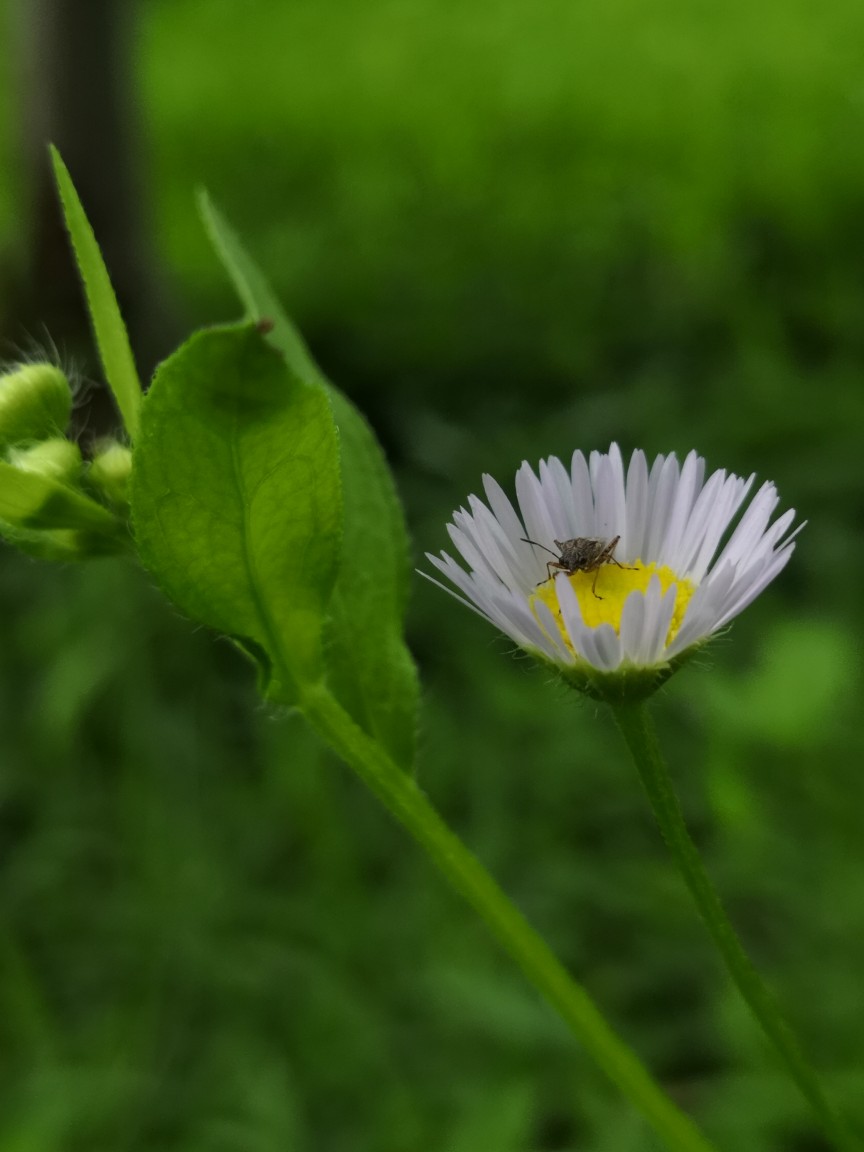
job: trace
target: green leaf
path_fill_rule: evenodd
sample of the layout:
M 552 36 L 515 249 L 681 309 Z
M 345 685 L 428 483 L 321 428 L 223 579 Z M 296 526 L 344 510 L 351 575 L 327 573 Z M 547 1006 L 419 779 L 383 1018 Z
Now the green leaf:
M 137 436 L 142 392 L 126 330 L 101 252 L 67 169 L 57 149 L 51 146 L 50 153 L 67 226 L 84 288 L 101 361 L 108 382 L 113 392 L 129 437 L 133 439 Z
M 172 600 L 191 617 L 233 637 L 262 663 L 269 694 L 283 701 L 295 702 L 298 688 L 322 678 L 324 614 L 336 579 L 341 527 L 338 443 L 330 406 L 323 389 L 302 383 L 253 325 L 216 328 L 197 333 L 160 367 L 143 406 L 140 436 L 133 457 L 131 500 L 134 528 L 142 559 Z
M 409 544 L 402 511 L 383 452 L 367 422 L 347 397 L 326 381 L 264 277 L 205 193 L 199 203 L 210 237 L 251 319 L 273 323 L 270 339 L 301 379 L 320 382 L 328 391 L 340 436 L 344 514 L 342 550 L 327 632 L 327 671 L 331 689 L 355 721 L 404 767 L 414 763 L 418 688 L 415 666 L 402 636 L 409 575 Z
M 372 431 L 347 398 L 333 390 L 333 409 L 340 436 L 343 476 L 344 527 L 341 564 L 330 607 L 327 660 L 331 690 L 360 727 L 385 747 L 397 764 L 407 767 L 414 765 L 419 687 L 415 665 L 403 637 L 408 550 L 401 513 L 386 463 Z

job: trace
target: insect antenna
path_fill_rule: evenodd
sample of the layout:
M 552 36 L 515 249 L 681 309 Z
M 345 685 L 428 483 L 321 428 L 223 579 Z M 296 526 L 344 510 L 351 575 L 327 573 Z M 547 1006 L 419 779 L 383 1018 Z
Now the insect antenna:
M 535 541 L 531 540 L 527 538 L 520 538 L 520 540 L 541 548 L 548 552 L 550 554 L 558 558 L 558 554 L 553 551 L 547 547 Z

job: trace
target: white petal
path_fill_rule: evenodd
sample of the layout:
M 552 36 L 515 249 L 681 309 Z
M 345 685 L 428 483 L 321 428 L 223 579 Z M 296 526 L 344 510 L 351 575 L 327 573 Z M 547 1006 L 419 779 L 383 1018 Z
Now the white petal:
M 764 533 L 771 516 L 779 500 L 774 484 L 768 480 L 759 490 L 742 517 L 725 547 L 716 561 L 718 565 L 728 561 L 735 563 L 747 556 Z
M 731 474 L 720 489 L 716 502 L 705 510 L 705 520 L 702 529 L 704 534 L 694 558 L 682 574 L 698 583 L 705 575 L 723 536 L 740 508 L 755 479 L 754 474 L 745 480 Z
M 580 534 L 577 519 L 570 476 L 561 460 L 553 456 L 548 459 L 548 467 L 550 482 L 554 484 L 558 494 L 559 503 L 563 513 L 562 522 L 562 529 L 563 535 L 558 539 L 570 539 L 576 537 Z
M 623 563 L 631 563 L 643 556 L 648 502 L 648 469 L 644 452 L 637 450 L 632 455 L 627 475 L 626 494 L 626 521 L 620 554 Z
M 552 634 L 547 634 L 536 619 L 524 597 L 518 595 L 501 592 L 494 596 L 491 606 L 503 622 L 498 626 L 523 647 L 534 647 L 554 660 L 560 660 L 558 647 L 552 638 Z
M 497 481 L 488 474 L 483 474 L 483 483 L 489 506 L 507 536 L 515 541 L 526 535 L 525 528 L 516 513 L 511 502 Z
M 553 534 L 553 539 L 564 540 L 570 539 L 573 534 L 572 496 L 565 472 L 567 503 L 562 498 L 562 494 L 555 471 L 551 468 L 552 458 L 549 462 L 541 460 L 539 468 L 540 483 L 546 508 L 548 512 Z
M 460 595 L 450 587 L 442 583 L 427 573 L 418 569 L 418 574 L 422 576 L 431 583 L 440 588 L 446 592 L 455 599 L 488 621 L 490 618 L 478 608 L 476 604 L 470 600 Z M 428 559 L 437 566 L 439 564 L 437 557 L 429 553 L 425 553 Z
M 669 518 L 660 552 L 663 557 L 663 562 L 677 572 L 682 571 L 681 558 L 686 543 L 684 535 L 694 504 L 702 485 L 705 463 L 693 450 L 685 459 L 670 511 Z
M 649 502 L 644 553 L 642 558 L 647 563 L 656 562 L 660 565 L 666 562 L 661 550 L 677 490 L 679 475 L 679 464 L 674 454 L 670 454 L 657 471 L 653 467 L 649 482 Z
M 794 508 L 782 515 L 764 534 L 754 545 L 749 554 L 742 558 L 738 565 L 738 579 L 748 576 L 752 570 L 761 570 L 770 560 L 777 550 L 778 541 L 785 535 L 794 517 Z M 805 525 L 802 523 L 783 543 L 783 548 L 795 538 Z
M 660 614 L 662 598 L 662 588 L 658 577 L 653 575 L 643 596 L 644 604 L 642 626 L 637 645 L 634 652 L 633 663 L 647 664 L 651 662 L 656 648 L 656 638 L 658 631 L 658 619 Z
M 430 555 L 429 560 L 452 581 L 472 603 L 477 611 L 489 620 L 518 644 L 525 647 L 536 647 L 551 654 L 548 641 L 537 624 L 530 615 L 525 598 L 519 593 L 511 593 L 495 580 L 467 573 L 444 552 L 442 560 Z
M 509 536 L 500 522 L 478 498 L 472 495 L 469 500 L 476 528 L 479 546 L 487 549 L 486 554 L 491 564 L 502 580 L 510 587 L 530 592 L 542 575 L 543 568 L 535 558 L 534 549 L 517 538 Z
M 575 625 L 575 634 L 571 636 L 571 641 L 583 660 L 595 668 L 601 669 L 601 660 L 596 643 L 596 631 L 582 624 Z
M 559 574 L 555 580 L 555 589 L 564 627 L 575 649 L 581 651 L 578 640 L 585 627 L 578 599 L 569 579 L 565 574 Z
M 466 513 L 455 513 L 454 518 L 454 523 L 447 525 L 447 531 L 454 545 L 472 570 L 497 580 L 498 578 L 492 566 L 483 554 L 475 542 L 464 529 Z
M 621 645 L 623 658 L 633 663 L 641 663 L 641 650 L 645 616 L 646 598 L 645 594 L 638 590 L 634 590 L 627 596 L 622 609 L 620 628 Z
M 610 623 L 603 623 L 594 629 L 594 640 L 596 648 L 599 669 L 606 671 L 613 671 L 620 666 L 622 659 L 621 643 L 618 635 Z
M 553 613 L 545 602 L 538 598 L 533 607 L 541 627 L 546 634 L 555 653 L 555 658 L 559 662 L 571 665 L 575 662 L 575 657 L 565 643 L 560 629 Z
M 583 619 L 578 599 L 569 579 L 564 573 L 556 577 L 555 588 L 564 626 L 573 648 L 579 655 L 594 667 L 600 666 L 595 640 L 595 630 L 587 626 Z
M 427 574 L 422 574 L 432 582 L 443 588 L 463 603 L 491 622 L 497 624 L 497 620 L 481 606 L 481 601 L 487 599 L 481 595 L 471 576 L 467 573 L 446 553 L 442 553 L 443 560 L 427 552 L 427 557 L 434 566 L 440 571 L 458 588 L 464 593 L 464 598 Z
M 623 462 L 618 444 L 612 443 L 609 454 L 592 454 L 592 475 L 594 486 L 595 508 L 595 524 L 593 536 L 607 540 L 626 532 L 626 507 Z
M 550 549 L 554 547 L 555 532 L 539 481 L 527 462 L 523 462 L 516 475 L 516 492 L 520 510 L 527 530 L 527 536 Z
M 571 485 L 573 494 L 575 531 L 574 536 L 592 537 L 594 530 L 594 506 L 593 491 L 588 467 L 583 453 L 578 450 L 573 453 L 571 468 Z
M 691 577 L 710 530 L 715 527 L 719 512 L 727 505 L 731 505 L 731 494 L 734 490 L 734 485 L 728 485 L 725 469 L 713 473 L 702 489 L 693 507 L 685 530 L 683 546 L 680 554 L 678 571 L 681 576 Z M 715 549 L 725 527 L 720 529 L 712 551 Z M 706 568 L 710 554 L 705 563 Z
M 643 648 L 643 660 L 648 665 L 656 664 L 665 656 L 666 642 L 676 605 L 676 588 L 672 585 L 652 606 L 651 619 L 646 621 L 645 641 Z
M 733 585 L 735 576 L 735 568 L 733 564 L 725 563 L 719 567 L 715 566 L 704 582 L 698 586 L 687 606 L 681 626 L 665 655 L 670 657 L 699 641 L 716 631 L 724 603 Z
M 715 626 L 715 630 L 721 628 L 746 608 L 783 569 L 788 562 L 794 549 L 794 544 L 776 553 L 770 562 L 758 573 L 741 587 L 735 587 L 734 596 L 725 604 L 723 613 Z

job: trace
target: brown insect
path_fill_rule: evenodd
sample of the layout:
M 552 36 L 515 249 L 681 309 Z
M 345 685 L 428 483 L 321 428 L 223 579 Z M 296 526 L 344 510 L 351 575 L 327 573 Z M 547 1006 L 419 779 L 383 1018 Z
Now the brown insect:
M 538 585 L 552 579 L 552 568 L 571 575 L 577 572 L 594 573 L 592 592 L 599 599 L 604 599 L 596 591 L 597 576 L 601 567 L 606 564 L 613 564 L 625 570 L 635 570 L 623 565 L 614 558 L 614 551 L 620 539 L 619 535 L 610 540 L 580 537 L 563 541 L 557 540 L 552 541 L 560 551 L 558 556 L 545 546 L 526 538 L 520 538 L 525 542 L 541 548 L 553 555 L 555 559 L 546 563 L 547 571 L 546 581 L 540 581 Z

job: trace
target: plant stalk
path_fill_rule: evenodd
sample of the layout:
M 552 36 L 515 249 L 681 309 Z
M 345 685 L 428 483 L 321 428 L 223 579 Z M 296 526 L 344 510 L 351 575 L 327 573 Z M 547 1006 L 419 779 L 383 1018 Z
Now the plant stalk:
M 641 702 L 612 704 L 615 719 L 632 755 L 661 833 L 735 984 L 788 1072 L 817 1115 L 825 1132 L 843 1152 L 862 1152 L 862 1144 L 829 1102 L 814 1070 L 802 1052 L 795 1036 L 783 1017 L 774 997 L 751 962 L 731 924 L 686 827 L 682 811 L 646 705 Z
M 339 754 L 428 854 L 452 887 L 467 900 L 535 987 L 554 1006 L 592 1058 L 674 1152 L 712 1152 L 712 1146 L 691 1121 L 660 1088 L 636 1056 L 606 1022 L 586 991 L 575 981 L 486 870 L 438 814 L 411 776 L 398 767 L 378 744 L 371 740 L 322 686 L 304 691 L 301 707 L 312 728 Z

